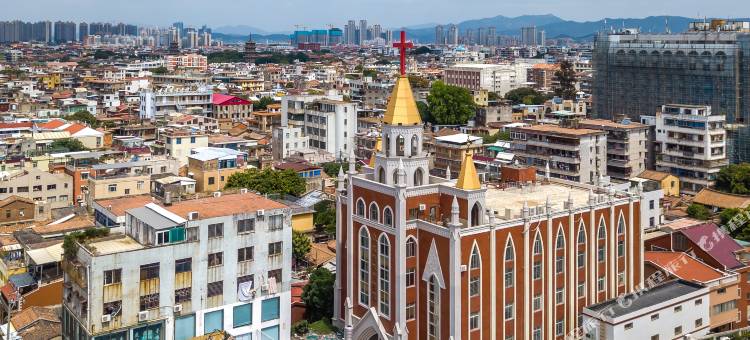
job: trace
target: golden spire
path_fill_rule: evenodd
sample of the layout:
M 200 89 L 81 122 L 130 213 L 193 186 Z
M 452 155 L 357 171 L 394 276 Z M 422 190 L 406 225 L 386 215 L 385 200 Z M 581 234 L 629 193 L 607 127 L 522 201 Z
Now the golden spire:
M 407 77 L 405 76 L 400 76 L 397 80 L 392 92 L 383 121 L 385 124 L 396 125 L 418 125 L 422 124 L 421 118 Z
M 371 155 L 370 161 L 369 162 L 369 166 L 374 169 L 375 164 L 376 154 L 381 151 L 382 145 L 382 137 L 378 136 L 376 140 L 375 148 L 374 149 Z
M 462 162 L 460 172 L 456 184 L 456 188 L 467 190 L 476 190 L 481 188 L 480 180 L 475 167 L 472 155 L 473 154 L 471 150 L 467 149 L 465 153 L 465 156 Z

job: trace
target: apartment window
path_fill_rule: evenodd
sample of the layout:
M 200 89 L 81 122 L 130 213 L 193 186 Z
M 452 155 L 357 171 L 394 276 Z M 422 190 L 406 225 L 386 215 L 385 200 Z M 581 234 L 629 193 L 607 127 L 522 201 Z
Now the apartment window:
M 533 340 L 542 340 L 542 332 L 541 327 L 538 326 L 534 328 L 533 333 Z
M 214 185 L 215 183 L 215 177 L 211 176 L 212 177 L 208 177 L 208 184 L 210 185 Z
M 279 214 L 278 215 L 274 215 L 269 217 L 268 226 L 268 230 L 270 231 L 274 231 L 281 230 L 283 227 L 283 215 Z
M 131 189 L 128 188 L 124 189 L 124 193 L 125 195 L 129 195 L 130 194 L 130 190 Z
M 192 288 L 190 287 L 186 287 L 188 288 L 184 288 L 175 290 L 175 303 L 191 302 L 191 296 L 192 292 L 191 294 Z
M 181 144 L 182 140 L 181 138 L 176 138 L 176 144 Z
M 34 192 L 38 192 L 42 191 L 43 186 L 41 185 L 36 185 L 32 187 L 33 191 Z
M 726 288 L 721 288 L 717 290 L 717 294 L 722 294 L 726 293 Z
M 470 330 L 478 330 L 479 328 L 480 321 L 480 317 L 478 312 L 475 312 L 470 314 L 469 324 L 470 326 Z
M 56 190 L 56 184 L 50 184 L 48 185 L 47 186 L 47 190 Z
M 223 252 L 218 252 L 216 253 L 212 253 L 208 254 L 208 267 L 214 267 L 223 265 Z
M 540 294 L 538 294 L 533 297 L 533 311 L 537 311 L 541 310 L 542 302 L 542 295 Z
M 504 320 L 508 320 L 513 319 L 514 315 L 514 306 L 512 301 L 507 303 L 506 303 L 504 307 Z
M 275 320 L 279 318 L 280 304 L 280 300 L 277 296 L 269 299 L 263 300 L 261 306 L 261 322 L 269 321 L 271 320 Z
M 281 283 L 282 275 L 282 270 L 280 269 L 276 269 L 274 270 L 268 271 L 267 274 L 268 279 L 274 278 L 277 284 L 279 284 Z
M 654 314 L 650 316 L 651 321 L 655 321 L 659 319 L 659 314 L 657 313 L 658 314 Z
M 251 287 L 249 288 L 254 288 L 254 275 L 252 274 L 249 275 L 241 276 L 237 278 L 237 285 L 238 291 L 240 286 L 240 285 L 247 282 L 250 282 L 249 286 Z
M 682 334 L 682 326 L 678 326 L 674 328 L 674 335 L 676 336 Z
M 80 175 L 81 180 L 85 180 L 89 179 L 90 176 L 88 172 L 82 172 Z
M 219 223 L 215 224 L 209 224 L 208 227 L 208 237 L 210 238 L 214 238 L 223 237 L 223 223 Z
M 108 192 L 116 192 L 117 190 L 117 184 L 109 184 L 108 187 Z
M 269 243 L 268 246 L 268 255 L 270 256 L 274 256 L 281 255 L 282 251 L 282 243 L 281 241 L 279 242 Z
M 238 305 L 233 308 L 233 327 L 235 328 L 252 324 L 252 304 L 244 304 L 242 305 Z
M 409 238 L 406 243 L 406 256 L 408 257 L 412 257 L 416 256 L 416 242 L 413 238 Z
M 597 280 L 597 289 L 599 292 L 604 291 L 605 287 L 605 278 L 603 277 L 599 277 Z
M 633 323 L 631 322 L 632 323 L 628 323 L 624 325 L 624 329 L 627 330 L 629 330 L 633 328 Z
M 151 263 L 153 264 L 141 265 L 140 268 L 140 280 L 143 281 L 156 278 L 159 278 L 159 263 Z
M 676 306 L 675 308 L 674 306 L 674 311 L 675 313 L 683 311 L 682 310 L 682 306 Z
M 102 284 L 107 285 L 116 284 L 121 282 L 121 269 L 114 269 L 112 270 L 108 270 L 104 271 L 103 275 L 104 277 L 104 283 Z
M 604 262 L 606 253 L 605 246 L 599 246 L 599 247 L 597 250 L 597 261 L 600 262 Z
M 713 306 L 712 311 L 712 315 L 720 314 L 728 311 L 736 309 L 736 300 L 731 300 L 733 301 L 729 301 Z
M 563 335 L 564 331 L 564 327 L 563 320 L 561 319 L 557 319 L 555 325 L 555 334 L 556 336 L 560 336 Z
M 143 190 L 144 186 L 144 181 L 137 181 L 137 189 L 139 190 Z
M 251 218 L 247 219 L 237 220 L 237 233 L 245 233 L 254 232 L 255 224 L 255 220 L 254 218 Z
M 475 276 L 470 278 L 469 286 L 469 290 L 470 296 L 477 296 L 479 295 L 480 285 L 479 276 Z
M 652 335 L 651 338 L 651 340 L 659 340 L 659 335 Z
M 416 278 L 416 269 L 414 268 L 408 268 L 406 272 L 406 285 L 407 287 L 411 287 L 415 286 Z
M 238 249 L 238 262 L 253 261 L 254 259 L 254 246 L 249 246 L 251 247 L 247 247 Z
M 558 287 L 556 290 L 555 296 L 555 300 L 556 304 L 562 304 L 564 301 L 564 287 Z
M 185 259 L 180 259 L 175 261 L 175 273 L 179 273 L 188 272 L 192 271 L 192 258 L 183 258 Z
M 209 283 L 207 285 L 207 297 L 211 297 L 218 296 L 223 294 L 223 281 L 219 281 L 215 282 Z
M 541 277 L 541 271 L 542 273 L 541 265 L 541 261 L 535 261 L 533 265 L 533 278 L 534 280 L 542 278 Z
M 164 230 L 166 231 L 162 231 L 156 232 L 156 244 L 159 245 L 169 243 L 170 239 L 169 240 L 170 231 L 168 230 Z
M 115 313 L 119 313 L 121 310 L 122 303 L 121 299 L 116 301 L 108 302 L 103 304 L 103 308 L 102 310 L 103 314 L 107 315 L 111 315 Z
M 405 312 L 406 318 L 408 320 L 415 320 L 416 318 L 416 303 L 411 303 L 407 304 Z
M 141 296 L 140 298 L 139 305 L 140 311 L 145 311 L 151 309 L 158 308 L 159 306 L 159 293 L 154 293 L 156 294 L 152 294 Z
M 702 299 L 696 299 L 694 302 L 695 305 L 697 306 L 702 304 Z
M 193 144 L 196 142 L 196 137 L 190 137 L 190 143 Z
M 655 205 L 655 201 L 654 200 L 650 200 L 649 203 L 649 209 L 654 209 Z
M 701 327 L 702 325 L 702 318 L 698 318 L 700 319 L 696 319 L 694 323 L 696 328 Z

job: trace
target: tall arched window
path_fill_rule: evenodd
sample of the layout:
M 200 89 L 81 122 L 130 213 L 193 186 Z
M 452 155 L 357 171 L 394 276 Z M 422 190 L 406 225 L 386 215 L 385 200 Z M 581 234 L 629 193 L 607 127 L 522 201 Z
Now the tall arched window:
M 392 177 L 393 177 L 393 184 L 396 185 L 398 184 L 398 170 L 394 170 Z
M 370 275 L 369 271 L 370 265 L 370 236 L 368 231 L 365 227 L 361 227 L 359 234 L 360 243 L 359 250 L 360 254 L 359 279 L 359 302 L 368 307 L 370 302 L 369 297 L 369 281 Z
M 385 151 L 386 157 L 390 157 L 391 155 L 391 149 L 390 151 L 391 145 L 391 140 L 390 135 L 386 134 L 385 137 Z
M 536 233 L 538 234 L 536 234 L 533 246 L 533 255 L 538 255 L 542 253 L 542 243 L 541 236 L 539 232 Z
M 381 183 L 385 184 L 386 182 L 386 180 L 385 171 L 383 167 L 380 167 L 378 171 L 378 181 Z
M 619 218 L 617 230 L 617 235 L 624 235 L 625 229 L 625 220 L 622 214 L 621 214 Z
M 417 168 L 414 174 L 414 186 L 420 186 L 423 184 L 423 180 L 424 174 L 421 168 Z
M 376 222 L 379 222 L 379 209 L 376 203 L 374 202 L 372 202 L 369 207 L 369 219 Z
M 597 234 L 597 239 L 600 240 L 605 240 L 606 238 L 606 231 L 604 222 L 603 219 L 599 226 Z
M 436 278 L 433 274 L 428 281 L 427 308 L 427 330 L 428 340 L 440 340 L 440 293 L 439 284 Z
M 417 156 L 418 152 L 419 143 L 419 139 L 416 134 L 412 136 L 411 141 L 411 150 L 410 156 Z
M 606 244 L 604 243 L 606 239 L 606 231 L 604 221 L 602 220 L 598 229 L 597 236 L 597 262 L 604 262 L 606 258 Z
M 392 211 L 390 207 L 386 207 L 384 210 L 384 214 L 383 223 L 387 226 L 393 226 L 393 215 Z
M 509 238 L 506 245 L 504 255 L 504 260 L 507 261 L 512 261 L 514 258 L 514 251 L 512 242 L 510 238 Z
M 379 241 L 379 312 L 383 315 L 389 318 L 390 314 L 390 244 L 386 234 L 381 234 Z
M 415 239 L 413 237 L 409 237 L 406 242 L 406 254 L 407 258 L 416 256 L 416 252 L 417 246 Z
M 586 238 L 585 227 L 583 221 L 579 225 L 577 238 L 578 250 L 577 248 L 576 266 L 579 268 L 583 268 L 586 263 L 586 249 L 585 251 L 586 243 Z
M 565 243 L 564 232 L 561 226 L 558 229 L 555 244 L 556 251 L 555 258 L 555 274 L 563 274 L 565 270 L 565 252 L 564 254 Z
M 479 254 L 478 249 L 475 244 L 473 248 L 470 258 L 470 264 L 469 268 L 472 269 L 479 269 L 480 265 L 480 258 Z
M 586 242 L 586 237 L 583 223 L 582 222 L 579 226 L 577 238 L 577 241 L 578 245 L 584 245 Z
M 397 148 L 396 150 L 397 156 L 404 156 L 405 140 L 403 136 L 401 135 L 400 134 L 397 138 Z
M 471 224 L 472 226 L 476 226 L 480 224 L 481 222 L 481 207 L 478 202 L 473 205 L 471 212 Z
M 356 214 L 361 217 L 364 217 L 365 215 L 365 205 L 364 200 L 360 199 L 357 201 L 356 208 Z
M 564 248 L 565 242 L 563 232 L 564 231 L 560 228 L 558 231 L 556 241 L 556 249 L 559 250 Z

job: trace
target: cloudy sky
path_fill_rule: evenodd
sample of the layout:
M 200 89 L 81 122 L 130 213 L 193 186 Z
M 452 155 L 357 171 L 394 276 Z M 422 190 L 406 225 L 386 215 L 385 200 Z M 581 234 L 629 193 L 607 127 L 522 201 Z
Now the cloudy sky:
M 380 23 L 386 27 L 393 28 L 430 23 L 447 23 L 498 15 L 515 16 L 526 14 L 553 14 L 565 19 L 583 21 L 600 19 L 604 17 L 643 17 L 651 15 L 678 15 L 692 17 L 726 17 L 732 15 L 750 17 L 750 1 L 744 0 L 509 0 L 272 0 L 225 0 L 221 1 L 199 0 L 1 0 L 0 20 L 14 19 L 31 20 L 46 19 L 53 20 L 96 21 L 122 21 L 144 25 L 166 25 L 179 20 L 196 26 L 204 24 L 215 27 L 226 25 L 247 25 L 261 28 L 268 31 L 291 31 L 296 24 L 308 27 L 324 27 L 327 23 L 340 27 L 349 19 L 367 19 L 369 23 Z

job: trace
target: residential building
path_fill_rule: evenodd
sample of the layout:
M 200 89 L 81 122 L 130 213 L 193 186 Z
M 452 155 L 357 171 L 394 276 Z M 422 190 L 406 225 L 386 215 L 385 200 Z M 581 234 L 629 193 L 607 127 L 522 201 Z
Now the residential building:
M 628 120 L 617 122 L 601 119 L 584 119 L 577 122 L 578 127 L 590 129 L 602 130 L 607 132 L 607 175 L 614 178 L 626 181 L 646 170 L 647 144 L 647 138 L 648 126 Z
M 669 196 L 680 197 L 680 183 L 679 178 L 675 176 L 668 173 L 655 171 L 651 170 L 646 170 L 636 176 L 638 178 L 653 181 L 658 183 L 658 187 L 662 190 L 665 196 Z
M 306 184 L 306 193 L 317 190 L 323 191 L 325 187 L 325 180 L 322 167 L 311 164 L 305 161 L 288 161 L 273 165 L 276 170 L 292 170 L 305 180 Z
M 585 306 L 601 302 L 635 290 L 642 281 L 641 228 L 637 225 L 639 197 L 630 193 L 551 178 L 546 185 L 498 188 L 481 184 L 470 152 L 466 153 L 455 181 L 429 175 L 429 156 L 423 148 L 423 127 L 406 75 L 398 78 L 383 120 L 382 133 L 383 149 L 375 154 L 373 165 L 356 170 L 352 158 L 347 175 L 340 171 L 336 197 L 337 218 L 335 299 L 333 322 L 344 330 L 344 339 L 398 339 L 409 333 L 409 338 L 434 339 L 496 337 L 500 339 L 550 339 L 563 336 L 577 328 L 583 322 L 578 317 Z
M 656 160 L 656 170 L 666 172 L 676 176 L 680 179 L 680 193 L 695 194 L 705 187 L 712 187 L 715 183 L 716 177 L 721 168 L 728 164 L 726 143 L 725 116 L 721 115 L 712 115 L 710 106 L 671 105 L 663 105 L 661 110 L 656 115 L 656 139 L 659 155 Z
M 186 55 L 168 56 L 166 57 L 167 63 L 167 68 L 171 71 L 178 69 L 185 71 L 192 71 L 205 72 L 208 70 L 208 66 L 207 57 L 203 55 L 197 54 L 184 54 Z M 197 46 L 197 43 L 193 44 Z M 197 34 L 196 39 L 197 41 Z
M 247 153 L 240 151 L 226 148 L 206 147 L 194 148 L 188 158 L 188 176 L 196 181 L 195 188 L 195 192 L 218 191 L 223 189 L 232 174 L 245 171 L 247 162 Z
M 253 106 L 251 101 L 237 97 L 216 93 L 212 94 L 212 101 L 213 105 L 211 115 L 212 117 L 217 119 L 219 123 L 219 127 L 223 132 L 232 128 L 232 123 L 244 121 L 250 117 L 253 110 Z
M 601 130 L 568 128 L 552 125 L 536 125 L 527 127 L 511 127 L 511 147 L 520 163 L 530 166 L 535 166 L 539 173 L 553 177 L 583 183 L 598 183 L 599 177 L 607 176 L 607 132 Z
M 673 280 L 644 290 L 638 294 L 627 295 L 618 299 L 613 299 L 597 304 L 586 307 L 583 311 L 584 323 L 587 327 L 583 331 L 586 339 L 614 340 L 619 339 L 671 339 L 682 338 L 687 335 L 696 336 L 706 335 L 709 330 L 709 289 L 699 284 L 681 280 Z M 626 299 L 627 306 L 622 304 L 623 299 Z
M 136 160 L 128 162 L 115 163 L 111 164 L 96 164 L 91 167 L 85 192 L 86 201 L 89 206 L 96 200 L 135 195 L 142 195 L 150 193 L 151 189 L 151 175 L 170 174 L 175 175 L 179 173 L 180 162 L 174 158 L 168 157 L 166 158 L 154 158 L 147 160 Z
M 289 96 L 282 99 L 281 127 L 301 127 L 304 134 L 308 139 L 307 148 L 324 151 L 332 155 L 337 159 L 346 159 L 349 155 L 349 150 L 353 150 L 356 146 L 355 139 L 357 123 L 357 107 L 355 103 L 332 98 L 338 98 L 335 96 L 331 97 L 319 96 Z M 286 131 L 281 136 L 286 137 Z M 287 141 L 280 141 L 285 145 Z
M 274 129 L 273 132 L 272 144 L 273 159 L 277 161 L 283 160 L 285 158 L 291 156 L 294 151 L 303 150 L 308 150 L 309 141 L 309 137 L 305 136 L 303 127 L 282 126 Z
M 167 206 L 154 203 L 126 210 L 126 225 L 124 234 L 116 234 L 79 243 L 77 253 L 64 265 L 63 337 L 67 339 L 88 339 L 101 336 L 136 339 L 158 336 L 170 340 L 188 339 L 217 331 L 226 331 L 240 338 L 281 339 L 290 335 L 290 290 L 292 254 L 290 211 L 286 206 L 250 192 L 175 202 Z
M 140 117 L 144 120 L 151 120 L 160 119 L 169 113 L 174 112 L 181 112 L 189 108 L 198 108 L 204 113 L 210 114 L 212 107 L 212 99 L 213 93 L 210 88 L 201 86 L 190 88 L 177 88 L 171 87 L 154 90 L 145 90 L 140 93 Z
M 188 164 L 188 157 L 191 153 L 192 149 L 197 148 L 208 147 L 208 142 L 209 136 L 202 132 L 197 132 L 187 129 L 168 129 L 161 132 L 155 149 L 163 148 L 165 154 L 175 158 L 179 161 L 181 166 Z
M 14 225 L 29 222 L 33 222 L 35 219 L 37 208 L 37 204 L 28 198 L 12 195 L 0 200 L 0 208 L 2 212 L 0 212 L 0 225 Z
M 560 70 L 560 64 L 536 64 L 528 70 L 527 81 L 533 85 L 530 86 L 539 91 L 551 93 L 555 88 L 559 87 L 559 82 L 555 73 Z
M 523 86 L 527 80 L 526 66 L 522 64 L 513 63 L 515 64 L 459 64 L 446 68 L 443 72 L 443 79 L 446 84 L 462 87 L 474 92 L 482 90 L 495 93 L 502 97 L 509 91 Z
M 19 196 L 37 202 L 48 204 L 50 209 L 55 209 L 69 207 L 74 204 L 73 195 L 73 179 L 70 175 L 63 173 L 52 173 L 35 168 L 27 170 L 23 170 L 9 176 L 0 178 L 0 200 L 13 196 Z
M 473 155 L 482 153 L 483 147 L 483 138 L 461 133 L 447 135 L 434 137 L 434 168 L 441 170 L 443 174 L 449 171 L 451 172 L 450 177 L 455 178 L 461 168 L 461 164 L 466 157 L 467 152 Z
M 707 22 L 700 21 L 690 24 L 687 31 L 673 34 L 640 32 L 636 29 L 624 29 L 613 33 L 603 32 L 596 37 L 593 54 L 594 77 L 592 90 L 593 112 L 602 118 L 612 118 L 622 113 L 635 121 L 640 115 L 658 111 L 661 106 L 674 103 L 701 105 L 710 105 L 712 113 L 726 115 L 726 122 L 737 127 L 737 137 L 729 147 L 735 149 L 729 154 L 733 163 L 750 161 L 750 136 L 747 125 L 750 120 L 750 88 L 743 85 L 748 83 L 750 75 L 740 71 L 750 66 L 750 30 L 746 29 L 750 23 L 719 20 Z

